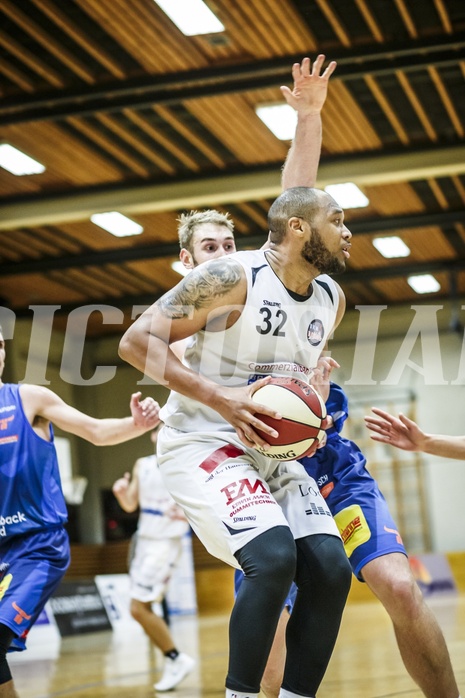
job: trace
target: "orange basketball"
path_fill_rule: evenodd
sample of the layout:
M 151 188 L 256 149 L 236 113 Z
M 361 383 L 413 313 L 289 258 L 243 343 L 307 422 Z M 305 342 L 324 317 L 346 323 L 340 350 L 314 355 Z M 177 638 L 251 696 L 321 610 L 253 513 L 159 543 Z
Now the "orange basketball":
M 267 451 L 257 448 L 260 452 L 269 457 L 282 461 L 298 459 L 313 454 L 324 436 L 324 424 L 326 417 L 326 410 L 324 402 L 318 393 L 308 384 L 296 378 L 284 377 L 273 377 L 270 382 L 256 391 L 251 398 L 256 402 L 276 410 L 282 415 L 282 419 L 276 419 L 257 413 L 258 418 L 273 428 L 278 432 L 278 436 L 274 438 L 260 431 L 256 430 L 271 446 Z

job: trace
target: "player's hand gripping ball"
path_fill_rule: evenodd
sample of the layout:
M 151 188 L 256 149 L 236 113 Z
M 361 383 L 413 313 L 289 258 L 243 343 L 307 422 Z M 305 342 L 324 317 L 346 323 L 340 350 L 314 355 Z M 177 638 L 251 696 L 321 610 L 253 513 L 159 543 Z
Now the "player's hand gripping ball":
M 276 419 L 257 413 L 258 418 L 273 428 L 278 432 L 278 437 L 274 438 L 260 431 L 256 430 L 271 446 L 268 450 L 257 448 L 263 454 L 274 459 L 283 461 L 297 459 L 314 454 L 325 435 L 326 418 L 327 414 L 325 404 L 320 396 L 313 387 L 298 379 L 287 377 L 273 377 L 269 383 L 254 392 L 252 399 L 256 402 L 276 410 L 281 415 L 283 419 Z

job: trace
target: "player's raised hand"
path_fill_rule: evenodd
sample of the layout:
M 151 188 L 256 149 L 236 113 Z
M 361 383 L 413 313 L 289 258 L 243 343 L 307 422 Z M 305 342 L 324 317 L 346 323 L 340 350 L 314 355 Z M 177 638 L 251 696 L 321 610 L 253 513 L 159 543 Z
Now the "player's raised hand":
M 127 492 L 130 482 L 131 477 L 129 472 L 126 472 L 123 477 L 115 481 L 112 487 L 112 490 L 115 495 L 123 494 Z
M 325 54 L 319 54 L 312 67 L 310 58 L 306 57 L 302 60 L 301 64 L 295 63 L 292 68 L 292 76 L 294 81 L 293 90 L 286 86 L 281 86 L 281 91 L 287 103 L 297 111 L 301 115 L 306 115 L 319 114 L 323 107 L 327 94 L 329 79 L 337 67 L 336 61 L 331 61 L 326 68 L 323 73 L 321 72 L 325 58 Z
M 330 377 L 333 369 L 341 367 L 336 360 L 329 356 L 321 356 L 318 360 L 317 366 L 313 371 L 310 382 L 312 386 L 321 396 L 324 402 L 326 402 L 329 396 L 330 388 Z
M 425 435 L 415 422 L 411 420 L 401 413 L 396 417 L 378 408 L 372 408 L 372 412 L 377 416 L 373 418 L 371 415 L 365 416 L 365 422 L 367 427 L 375 433 L 370 436 L 374 440 L 382 443 L 386 443 L 406 451 L 422 451 L 425 439 Z
M 148 397 L 141 400 L 141 392 L 138 392 L 131 395 L 130 406 L 131 412 L 135 426 L 141 428 L 148 430 L 157 426 L 160 421 L 159 416 L 160 406 L 153 398 Z

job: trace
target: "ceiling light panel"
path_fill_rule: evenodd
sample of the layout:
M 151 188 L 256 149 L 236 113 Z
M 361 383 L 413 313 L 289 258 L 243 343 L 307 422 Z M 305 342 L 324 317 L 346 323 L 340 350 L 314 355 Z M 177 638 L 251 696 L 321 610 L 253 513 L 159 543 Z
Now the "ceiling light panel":
M 355 183 L 349 182 L 325 186 L 325 191 L 332 196 L 341 207 L 345 209 L 351 209 L 365 207 L 369 206 L 369 200 L 363 193 Z
M 409 276 L 407 280 L 409 284 L 414 291 L 419 294 L 432 293 L 439 291 L 441 287 L 439 283 L 433 275 L 427 274 L 419 275 Z
M 409 256 L 411 251 L 409 247 L 404 243 L 402 239 L 397 236 L 388 236 L 386 237 L 382 237 L 374 238 L 372 241 L 373 246 L 378 250 L 383 257 L 388 258 L 400 258 Z
M 224 26 L 205 3 L 201 0 L 155 0 L 156 3 L 165 13 L 178 28 L 181 32 L 187 36 L 201 35 L 222 32 L 226 29 Z
M 5 143 L 0 145 L 0 166 L 15 175 L 19 176 L 36 174 L 40 174 L 44 172 L 46 168 L 40 163 L 16 148 L 9 144 Z
M 278 139 L 283 140 L 291 140 L 294 138 L 297 122 L 297 112 L 287 104 L 275 103 L 273 104 L 262 104 L 255 107 L 256 112 L 259 117 Z
M 123 237 L 141 234 L 143 231 L 143 227 L 120 213 L 114 211 L 103 213 L 95 214 L 91 216 L 91 221 L 108 232 L 117 237 Z

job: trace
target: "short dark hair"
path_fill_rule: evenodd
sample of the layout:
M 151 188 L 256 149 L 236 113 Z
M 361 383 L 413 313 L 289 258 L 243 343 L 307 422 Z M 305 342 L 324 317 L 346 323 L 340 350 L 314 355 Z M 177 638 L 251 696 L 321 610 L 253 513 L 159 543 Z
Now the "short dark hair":
M 318 195 L 319 190 L 308 187 L 294 187 L 284 191 L 272 204 L 268 213 L 268 226 L 270 234 L 270 241 L 276 244 L 281 243 L 284 239 L 287 228 L 287 223 L 290 218 L 297 217 L 304 219 L 311 224 L 316 214 L 321 209 L 321 200 Z

